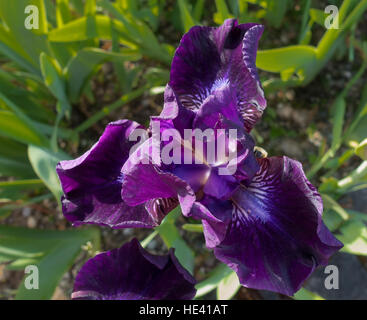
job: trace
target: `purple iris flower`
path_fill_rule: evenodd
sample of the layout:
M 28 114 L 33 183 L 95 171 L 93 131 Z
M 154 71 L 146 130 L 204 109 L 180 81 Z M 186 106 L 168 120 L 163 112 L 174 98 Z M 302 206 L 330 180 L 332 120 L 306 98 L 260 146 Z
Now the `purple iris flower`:
M 133 156 L 128 159 L 122 170 L 125 178 L 122 187 L 122 198 L 130 205 L 139 205 L 154 198 L 164 198 L 179 199 L 184 216 L 202 219 L 207 248 L 212 248 L 217 258 L 236 271 L 241 283 L 247 287 L 270 290 L 292 296 L 317 266 L 326 264 L 330 256 L 343 246 L 326 227 L 322 220 L 322 200 L 318 192 L 307 179 L 299 162 L 286 157 L 256 158 L 253 152 L 254 142 L 248 133 L 266 106 L 255 68 L 256 46 L 263 27 L 256 25 L 239 25 L 231 19 L 218 28 L 194 27 L 184 36 L 173 60 L 170 82 L 166 89 L 164 109 L 159 117 L 152 117 L 152 124 L 159 122 L 162 136 L 167 129 L 175 128 L 182 134 L 185 129 L 203 129 L 210 128 L 221 129 L 237 128 L 239 153 L 237 158 L 223 162 L 218 166 L 229 166 L 231 161 L 235 161 L 237 169 L 232 175 L 220 176 L 216 165 L 178 164 L 157 164 L 151 161 L 153 154 L 151 146 L 154 142 L 143 144 L 138 151 L 140 159 L 148 159 L 150 163 L 136 161 Z M 177 145 L 180 150 L 186 147 Z
M 64 214 L 75 225 L 89 223 L 109 226 L 114 228 L 133 227 L 154 227 L 160 224 L 165 215 L 179 204 L 184 216 L 202 220 L 207 248 L 212 248 L 217 258 L 236 271 L 241 283 L 247 287 L 270 290 L 292 296 L 317 266 L 326 264 L 329 257 L 343 246 L 331 233 L 322 222 L 322 201 L 320 195 L 307 179 L 299 162 L 286 157 L 256 158 L 254 151 L 255 142 L 249 133 L 266 108 L 266 102 L 255 67 L 257 44 L 264 28 L 255 24 L 238 25 L 236 20 L 227 20 L 220 28 L 194 27 L 183 38 L 173 60 L 170 81 L 166 88 L 164 108 L 160 116 L 151 118 L 150 137 L 130 155 L 130 149 L 137 143 L 127 138 L 136 129 L 142 128 L 137 123 L 125 120 L 110 124 L 98 142 L 80 158 L 70 161 L 63 161 L 56 167 L 65 194 L 62 200 Z M 172 144 L 171 152 L 177 155 L 181 162 L 159 163 L 154 161 L 156 148 L 161 153 Z M 188 145 L 180 140 L 187 130 L 215 130 L 215 135 L 202 138 L 195 137 Z M 210 162 L 209 145 L 213 140 L 217 146 L 220 141 L 224 141 L 224 154 Z M 174 128 L 180 137 L 172 136 L 170 140 L 155 140 L 154 131 L 158 124 L 160 136 L 168 135 Z M 235 144 L 236 154 L 232 157 L 226 153 L 234 147 L 228 135 L 229 130 L 236 130 Z M 106 291 L 110 287 L 118 297 L 112 273 L 100 276 L 107 278 Z M 76 284 L 76 291 L 100 291 Z M 93 273 L 92 261 L 89 268 L 83 268 L 85 277 Z M 95 257 L 103 261 L 119 252 Z M 192 162 L 186 162 L 185 150 L 189 150 Z M 197 153 L 200 144 L 205 148 Z M 224 168 L 229 174 L 221 174 Z M 180 143 L 171 144 L 178 138 Z
M 152 255 L 142 248 L 138 240 L 134 239 L 118 249 L 102 253 L 89 260 L 83 265 L 76 278 L 72 295 L 72 299 L 110 300 L 192 300 L 196 293 L 195 286 L 195 280 L 179 263 L 174 254 L 174 250 L 172 248 L 168 255 L 162 256 Z

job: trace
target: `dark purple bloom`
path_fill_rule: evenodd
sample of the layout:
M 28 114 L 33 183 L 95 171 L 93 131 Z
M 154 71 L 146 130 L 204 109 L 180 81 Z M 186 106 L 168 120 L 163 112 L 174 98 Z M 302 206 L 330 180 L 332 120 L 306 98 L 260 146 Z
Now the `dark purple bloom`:
M 230 91 L 230 95 L 234 97 L 234 102 L 247 131 L 251 130 L 253 126 L 261 116 L 266 106 L 266 102 L 255 64 L 256 60 L 257 45 L 263 31 L 263 26 L 251 23 L 238 25 L 237 19 L 228 19 L 219 28 L 195 26 L 188 33 L 184 35 L 173 59 L 169 85 L 176 92 L 179 102 L 186 108 L 198 112 L 206 103 L 209 96 L 221 95 L 223 90 Z
M 60 162 L 57 169 L 64 192 L 63 209 L 65 216 L 76 225 L 87 223 L 106 225 L 116 228 L 129 227 L 153 227 L 158 225 L 166 214 L 179 204 L 184 216 L 202 220 L 207 248 L 212 248 L 217 258 L 236 271 L 242 284 L 247 287 L 270 290 L 292 296 L 317 266 L 326 264 L 330 256 L 343 246 L 326 227 L 322 220 L 322 200 L 317 191 L 306 178 L 300 163 L 286 157 L 256 159 L 254 152 L 255 142 L 249 133 L 265 108 L 266 103 L 255 66 L 257 44 L 263 30 L 262 26 L 254 24 L 238 25 L 236 20 L 227 20 L 220 28 L 194 27 L 183 38 L 173 60 L 170 81 L 166 88 L 162 114 L 151 118 L 151 136 L 129 157 L 129 150 L 135 143 L 126 138 L 139 124 L 125 120 L 110 124 L 97 144 L 77 160 Z M 126 275 L 133 264 L 124 263 L 120 271 L 114 262 L 124 258 L 120 251 L 129 253 L 132 259 L 148 260 L 160 270 L 166 269 L 167 258 L 150 258 L 141 249 L 131 252 L 134 242 L 117 250 L 97 256 L 84 266 L 76 282 L 74 297 L 115 298 L 164 297 L 153 290 L 163 293 L 166 287 L 154 289 L 137 275 L 131 283 Z M 236 130 L 236 154 L 232 157 L 226 154 L 233 148 L 230 139 L 224 139 L 224 153 L 212 162 L 210 158 L 209 146 L 214 140 L 216 147 L 223 136 L 227 138 L 231 130 Z M 170 145 L 181 162 L 156 163 L 153 156 L 158 146 L 159 155 Z M 215 130 L 215 135 L 204 138 L 196 137 L 188 144 L 181 140 L 186 130 Z M 161 137 L 175 128 L 181 137 L 155 142 L 154 129 L 158 123 Z M 186 162 L 185 149 L 192 157 L 191 163 Z M 95 276 L 100 268 L 110 271 Z M 200 143 L 205 147 L 197 153 Z M 175 139 L 180 139 L 178 144 L 171 144 Z M 159 283 L 155 278 L 148 283 Z M 224 168 L 229 174 L 222 174 Z M 172 256 L 174 266 L 179 270 Z
M 160 210 L 152 210 L 152 203 L 159 203 L 159 199 L 153 199 L 149 203 L 136 206 L 128 206 L 121 198 L 121 185 L 124 180 L 124 176 L 121 172 L 121 168 L 127 159 L 131 148 L 136 142 L 128 141 L 128 137 L 136 128 L 143 128 L 138 123 L 127 120 L 121 120 L 109 124 L 98 142 L 88 151 L 77 159 L 68 161 L 61 161 L 56 168 L 64 194 L 62 198 L 62 207 L 65 217 L 76 226 L 83 224 L 94 224 L 118 228 L 141 227 L 151 228 L 159 225 L 165 214 L 172 210 L 177 204 L 171 202 L 165 207 L 159 207 Z
M 343 246 L 331 233 L 322 222 L 322 202 L 321 197 L 305 176 L 300 163 L 286 157 L 279 157 L 264 159 L 256 159 L 253 151 L 254 143 L 248 133 L 232 121 L 233 117 L 223 116 L 223 112 L 202 117 L 197 113 L 188 118 L 179 115 L 193 113 L 179 104 L 171 88 L 167 86 L 166 99 L 167 103 L 161 115 L 151 119 L 160 123 L 161 133 L 170 128 L 177 127 L 180 131 L 188 125 L 191 129 L 212 127 L 217 128 L 236 128 L 238 133 L 238 156 L 234 159 L 238 169 L 231 175 L 218 175 L 219 166 L 190 164 L 133 164 L 132 157 L 128 159 L 123 168 L 125 178 L 122 188 L 122 198 L 130 205 L 138 205 L 156 197 L 179 198 L 184 216 L 202 219 L 207 247 L 213 249 L 217 258 L 236 271 L 242 284 L 247 287 L 270 290 L 289 295 L 293 295 L 317 266 L 326 264 L 329 257 Z M 148 158 L 151 158 L 151 149 L 143 146 L 138 150 Z M 138 181 L 154 181 L 154 191 L 151 185 L 144 187 Z M 186 202 L 180 200 L 180 194 L 190 195 Z M 234 114 L 229 107 L 224 111 L 228 114 Z M 224 162 L 220 166 L 228 166 L 229 162 Z
M 110 300 L 186 300 L 193 299 L 196 293 L 195 286 L 195 280 L 179 263 L 174 254 L 174 250 L 172 248 L 168 255 L 162 256 L 152 255 L 142 248 L 138 240 L 134 239 L 118 249 L 101 253 L 86 262 L 77 275 L 72 296 L 73 299 Z

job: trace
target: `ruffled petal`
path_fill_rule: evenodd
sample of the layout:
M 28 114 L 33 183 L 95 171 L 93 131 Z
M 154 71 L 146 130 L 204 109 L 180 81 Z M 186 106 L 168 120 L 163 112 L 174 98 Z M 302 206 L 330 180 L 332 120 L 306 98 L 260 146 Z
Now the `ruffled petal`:
M 212 249 L 219 245 L 225 238 L 228 227 L 231 221 L 232 213 L 232 204 L 229 200 L 225 201 L 218 201 L 218 199 L 209 196 L 205 196 L 199 201 L 195 202 L 188 216 L 198 220 L 202 220 L 203 229 L 207 248 Z
M 261 117 L 267 105 L 263 90 L 257 73 L 256 64 L 256 57 L 258 42 L 263 32 L 264 27 L 260 25 L 255 25 L 246 32 L 244 36 L 241 59 L 245 62 L 242 64 L 239 63 L 237 68 L 236 63 L 232 62 L 232 67 L 230 73 L 231 82 L 234 83 L 237 89 L 237 95 L 239 111 L 244 121 L 244 125 L 248 132 L 249 132 Z M 235 61 L 235 59 L 240 60 L 239 56 L 234 55 L 232 59 Z
M 97 143 L 88 151 L 83 155 L 75 160 L 65 161 L 61 161 L 56 168 L 64 194 L 62 198 L 62 205 L 64 216 L 76 226 L 83 224 L 95 224 L 107 226 L 114 228 L 141 227 L 154 227 L 160 223 L 159 219 L 149 214 L 143 205 L 133 207 L 126 204 L 121 198 L 121 185 L 124 177 L 120 170 L 128 157 L 130 149 L 136 142 L 129 141 L 128 137 L 136 128 L 142 128 L 138 123 L 126 120 L 122 120 L 116 122 L 110 123 Z
M 122 171 L 125 177 L 122 184 L 121 197 L 128 204 L 134 206 L 142 204 L 152 199 L 171 198 L 178 198 L 183 213 L 191 211 L 191 207 L 195 200 L 195 193 L 186 181 L 167 171 L 162 171 L 158 164 L 154 164 L 152 152 L 153 146 L 152 139 L 149 139 L 136 150 L 129 158 L 124 165 Z
M 223 25 L 217 28 L 205 27 L 193 27 L 188 33 L 184 35 L 173 59 L 169 85 L 177 95 L 179 101 L 186 109 L 197 111 L 201 109 L 206 99 L 211 95 L 221 94 L 221 88 L 227 86 L 233 89 L 236 99 L 236 108 L 242 119 L 246 130 L 250 130 L 261 115 L 266 106 L 266 102 L 256 69 L 256 53 L 259 39 L 263 31 L 263 26 L 255 24 L 238 24 L 235 19 L 225 21 Z
M 320 196 L 304 175 L 301 164 L 294 160 L 284 157 L 258 160 L 261 168 L 248 186 L 240 188 L 231 198 L 232 205 L 231 212 L 232 220 L 228 226 L 225 237 L 214 249 L 215 256 L 236 271 L 242 284 L 247 287 L 275 291 L 291 296 L 299 289 L 303 282 L 317 266 L 326 264 L 330 256 L 344 246 L 331 234 L 322 221 L 322 201 Z M 215 228 L 206 230 L 206 238 L 220 240 L 221 236 L 210 234 L 216 232 Z M 212 214 L 214 209 L 207 205 Z
M 195 283 L 195 279 L 182 267 L 175 257 L 173 249 L 171 249 L 168 255 L 162 256 L 153 255 L 144 250 L 135 238 L 130 242 L 125 244 L 121 248 L 99 254 L 88 261 L 81 269 L 76 278 L 72 298 L 77 299 L 106 300 L 191 300 L 195 295 L 196 291 L 194 287 Z

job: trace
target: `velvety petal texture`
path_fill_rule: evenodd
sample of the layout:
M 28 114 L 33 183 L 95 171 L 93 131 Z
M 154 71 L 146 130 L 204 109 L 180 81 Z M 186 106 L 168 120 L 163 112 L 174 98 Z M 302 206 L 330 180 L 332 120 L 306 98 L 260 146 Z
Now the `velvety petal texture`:
M 83 224 L 97 224 L 114 228 L 143 227 L 151 228 L 159 224 L 163 216 L 152 215 L 148 212 L 143 204 L 136 206 L 128 206 L 121 198 L 121 186 L 125 176 L 120 172 L 123 165 L 128 158 L 130 149 L 136 142 L 129 141 L 128 137 L 136 128 L 142 128 L 138 123 L 127 120 L 123 120 L 110 123 L 97 143 L 88 151 L 83 155 L 75 160 L 65 161 L 61 161 L 56 168 L 64 194 L 62 201 L 62 207 L 64 215 L 75 226 Z
M 125 178 L 122 185 L 121 194 L 121 198 L 130 205 L 137 206 L 155 199 L 159 199 L 163 203 L 167 203 L 167 199 L 177 199 L 181 206 L 182 212 L 189 212 L 195 199 L 195 195 L 192 189 L 188 183 L 177 176 L 166 170 L 162 170 L 162 166 L 157 165 L 153 161 L 153 143 L 151 137 L 137 149 L 129 158 L 123 166 L 122 171 Z
M 266 106 L 266 101 L 256 69 L 256 55 L 258 43 L 263 31 L 263 26 L 255 24 L 238 24 L 236 19 L 228 19 L 219 28 L 194 26 L 188 33 L 184 35 L 173 59 L 169 85 L 176 94 L 179 101 L 187 109 L 197 111 L 201 109 L 208 97 L 221 95 L 224 88 L 228 88 L 235 97 L 236 111 L 242 119 L 245 127 L 249 131 L 261 116 Z
M 208 220 L 205 225 L 205 235 L 209 244 L 215 245 L 214 252 L 217 258 L 235 270 L 239 277 L 241 284 L 250 288 L 263 289 L 279 292 L 291 296 L 298 290 L 304 281 L 313 271 L 317 266 L 326 264 L 330 256 L 344 246 L 330 232 L 322 221 L 322 200 L 316 189 L 312 186 L 305 176 L 300 163 L 285 157 L 276 157 L 267 159 L 259 159 L 260 169 L 249 185 L 239 188 L 227 204 L 222 204 L 223 208 L 214 208 L 213 203 L 207 202 L 208 208 L 214 216 L 224 220 L 222 224 Z M 231 215 L 231 219 L 229 223 L 221 217 Z
M 81 269 L 76 278 L 72 298 L 77 299 L 100 300 L 186 300 L 193 299 L 196 293 L 195 287 L 195 280 L 180 264 L 174 254 L 173 248 L 168 255 L 162 256 L 152 255 L 142 248 L 138 240 L 134 239 L 130 242 L 117 249 L 101 253 L 89 260 Z

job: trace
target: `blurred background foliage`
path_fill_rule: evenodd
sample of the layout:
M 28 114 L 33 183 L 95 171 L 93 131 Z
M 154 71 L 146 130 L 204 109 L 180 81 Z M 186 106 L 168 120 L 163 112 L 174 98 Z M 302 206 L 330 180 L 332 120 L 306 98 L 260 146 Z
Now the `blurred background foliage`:
M 144 245 L 156 252 L 175 246 L 178 259 L 199 279 L 197 299 L 215 291 L 218 299 L 250 298 L 240 294 L 237 276 L 223 264 L 214 263 L 205 267 L 208 252 L 203 253 L 202 226 L 195 221 L 184 220 L 177 210 L 168 216 L 160 227 L 153 231 L 107 231 L 102 228 L 88 227 L 72 229 L 62 216 L 60 206 L 61 189 L 54 168 L 58 161 L 75 157 L 88 149 L 96 141 L 108 122 L 121 118 L 129 118 L 148 125 L 150 115 L 159 113 L 162 108 L 164 86 L 168 82 L 171 59 L 182 35 L 195 25 L 217 26 L 228 18 L 237 18 L 240 23 L 259 22 L 266 26 L 256 61 L 269 103 L 262 123 L 253 131 L 256 141 L 272 155 L 285 154 L 301 160 L 310 180 L 318 186 L 324 201 L 324 219 L 327 225 L 345 245 L 343 251 L 360 257 L 367 256 L 367 214 L 346 203 L 344 199 L 350 194 L 367 187 L 367 92 L 366 77 L 367 55 L 366 20 L 367 0 L 322 1 L 300 0 L 184 0 L 172 1 L 150 0 L 0 0 L 0 280 L 6 284 L 0 287 L 0 298 L 37 299 L 55 298 L 60 282 L 68 271 L 72 279 L 81 263 L 96 252 L 118 246 L 134 232 Z M 26 290 L 23 286 L 24 267 L 32 263 L 40 267 L 40 290 Z M 329 3 L 339 7 L 339 29 L 326 29 L 324 9 Z M 35 5 L 39 10 L 39 29 L 25 29 L 25 7 Z M 318 295 L 302 288 L 294 299 L 323 299 Z M 72 285 L 65 288 L 67 296 L 72 289 Z M 150 244 L 158 242 L 159 250 Z M 366 195 L 361 201 L 366 204 Z

